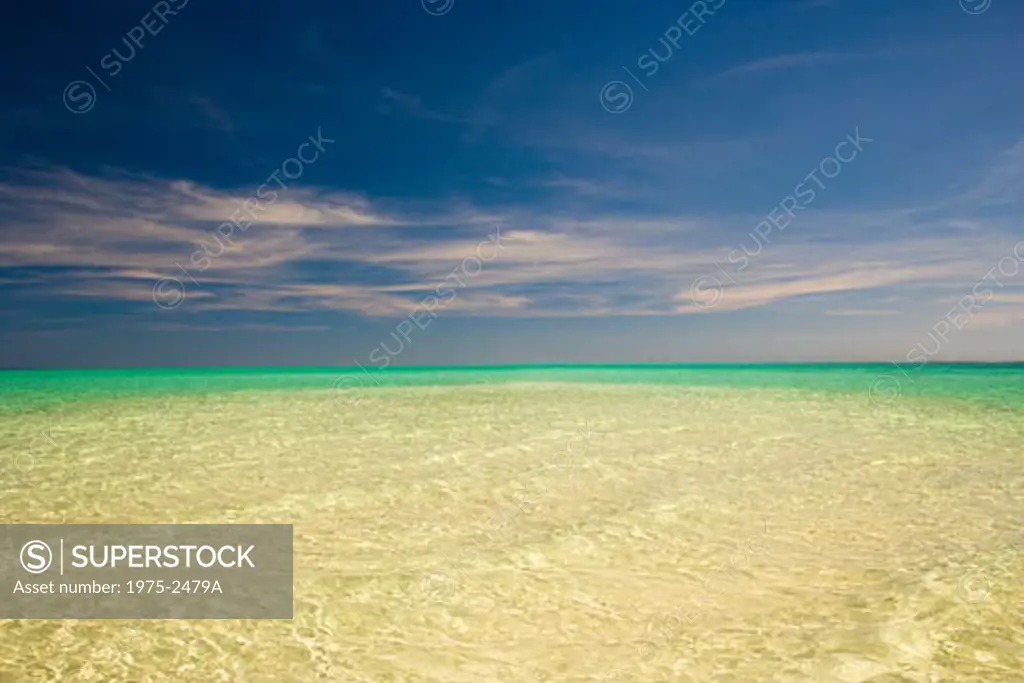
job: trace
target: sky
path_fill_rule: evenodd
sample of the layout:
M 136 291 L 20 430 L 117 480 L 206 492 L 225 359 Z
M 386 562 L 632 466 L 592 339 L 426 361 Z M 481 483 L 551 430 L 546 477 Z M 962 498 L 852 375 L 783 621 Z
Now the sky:
M 21 4 L 0 28 L 8 68 L 0 79 L 0 367 L 343 365 L 377 366 L 542 363 L 755 362 L 1024 360 L 1024 88 L 1019 77 L 1024 4 L 1007 0 L 649 0 L 641 4 L 594 0 L 390 0 L 218 3 L 199 0 Z

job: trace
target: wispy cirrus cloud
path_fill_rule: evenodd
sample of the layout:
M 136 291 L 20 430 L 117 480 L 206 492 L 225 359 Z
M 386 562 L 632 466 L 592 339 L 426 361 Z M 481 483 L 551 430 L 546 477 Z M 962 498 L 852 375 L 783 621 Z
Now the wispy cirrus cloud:
M 217 104 L 210 98 L 202 95 L 193 94 L 188 97 L 188 102 L 193 105 L 214 128 L 226 132 L 230 132 L 234 130 L 234 124 L 231 118 L 223 108 Z
M 231 325 L 217 325 L 197 323 L 155 323 L 148 326 L 148 329 L 159 331 L 177 332 L 181 331 L 220 332 L 268 332 L 299 333 L 323 331 L 329 330 L 331 326 L 321 325 L 306 325 L 296 324 L 292 325 L 276 324 L 244 323 L 238 323 Z
M 719 80 L 755 74 L 784 71 L 833 63 L 845 62 L 869 58 L 877 55 L 866 53 L 822 51 L 801 53 L 784 54 L 744 63 L 735 66 L 707 77 L 704 81 Z
M 1021 202 L 1024 197 L 1024 139 L 1022 139 L 1000 153 L 992 166 L 973 182 L 969 189 L 957 197 L 959 201 L 977 203 L 984 206 L 995 206 Z
M 470 119 L 453 115 L 426 107 L 418 96 L 401 92 L 385 86 L 380 92 L 386 102 L 397 107 L 406 114 L 418 118 L 447 123 L 463 124 L 470 123 Z M 385 106 L 384 111 L 390 111 Z
M 844 245 L 841 249 L 833 250 L 831 263 L 809 267 L 806 260 L 771 273 L 765 272 L 747 278 L 742 282 L 722 287 L 720 298 L 711 309 L 695 300 L 691 289 L 679 292 L 675 297 L 682 302 L 676 310 L 681 313 L 696 313 L 710 310 L 719 311 L 733 311 L 760 307 L 800 297 L 886 289 L 894 287 L 947 281 L 966 278 L 986 261 L 981 257 L 949 256 L 945 245 L 939 245 L 939 251 L 919 249 L 913 261 L 885 262 L 879 258 L 884 251 L 880 249 L 860 249 L 860 255 L 851 252 L 848 258 L 840 258 L 840 252 L 851 250 L 851 245 Z M 937 256 L 941 261 L 931 263 Z
M 527 203 L 480 205 L 465 201 L 385 202 L 357 193 L 296 186 L 235 240 L 206 272 L 189 305 L 198 311 L 348 311 L 367 316 L 407 315 L 500 224 L 501 252 L 451 305 L 451 312 L 515 317 L 691 314 L 708 312 L 690 301 L 689 285 L 737 245 L 729 236 L 758 222 L 747 215 L 617 212 L 579 202 L 580 196 L 599 197 L 612 191 L 601 179 L 562 175 L 547 179 L 553 197 L 543 208 Z M 0 263 L 33 296 L 109 299 L 143 306 L 151 302 L 153 281 L 175 271 L 253 191 L 216 189 L 198 183 L 117 172 L 92 177 L 67 169 L 8 169 L 1 188 L 4 248 Z M 845 298 L 873 291 L 882 297 L 913 287 L 972 285 L 1007 248 L 977 236 L 1001 234 L 1001 223 L 971 215 L 969 208 L 990 196 L 986 174 L 942 217 L 914 206 L 866 210 L 817 210 L 798 231 L 779 236 L 751 268 L 726 285 L 715 312 L 759 308 L 808 297 L 829 297 L 828 315 L 885 315 L 880 308 Z M 1002 167 L 1012 155 L 1001 156 L 992 167 L 1001 192 L 1012 184 Z M 58 269 L 42 283 L 31 275 L 38 269 Z
M 900 315 L 902 312 L 891 309 L 844 309 L 832 309 L 825 311 L 825 315 L 838 316 L 850 316 L 865 317 L 888 316 L 893 316 Z

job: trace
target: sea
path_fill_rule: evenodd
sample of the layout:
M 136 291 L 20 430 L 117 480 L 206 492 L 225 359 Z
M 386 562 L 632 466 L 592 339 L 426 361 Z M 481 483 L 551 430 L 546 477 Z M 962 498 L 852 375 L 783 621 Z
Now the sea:
M 0 681 L 391 682 L 535 681 L 795 683 L 1024 682 L 1024 364 L 933 364 L 914 368 L 885 364 L 521 366 L 400 368 L 177 368 L 105 370 L 12 370 L 0 372 L 0 506 L 5 524 L 292 524 L 294 536 L 294 617 L 290 620 L 0 620 Z

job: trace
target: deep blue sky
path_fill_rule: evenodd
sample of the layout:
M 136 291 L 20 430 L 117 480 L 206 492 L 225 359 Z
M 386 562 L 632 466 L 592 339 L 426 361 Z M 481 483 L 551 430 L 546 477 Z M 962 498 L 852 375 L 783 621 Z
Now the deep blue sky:
M 1019 75 L 1024 5 L 1008 0 L 716 0 L 677 2 L 414 0 L 228 4 L 197 0 L 156 2 L 20 4 L 0 27 L 6 65 L 0 101 L 0 345 L 2 366 L 217 364 L 427 364 L 551 362 L 904 360 L 1019 360 L 1024 348 L 1024 220 L 1024 95 Z M 222 249 L 211 235 L 256 194 L 256 220 L 238 224 Z M 318 135 L 332 141 L 301 149 L 309 164 L 281 165 Z M 752 234 L 771 213 L 777 225 L 760 237 Z

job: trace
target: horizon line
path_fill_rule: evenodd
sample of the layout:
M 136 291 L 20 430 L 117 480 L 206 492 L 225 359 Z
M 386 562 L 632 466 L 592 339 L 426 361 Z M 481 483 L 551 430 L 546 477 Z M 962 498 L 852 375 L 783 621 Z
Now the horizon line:
M 886 366 L 893 365 L 902 370 L 902 366 L 891 360 L 883 361 L 759 361 L 669 362 L 590 363 L 520 363 L 473 365 L 399 365 L 382 368 L 371 366 L 376 372 L 389 372 L 435 370 L 489 370 L 545 368 L 573 369 L 660 368 L 681 367 L 698 368 L 702 367 L 731 368 L 777 366 Z M 0 372 L 57 372 L 87 371 L 110 372 L 133 371 L 192 371 L 224 370 L 243 371 L 275 370 L 358 371 L 369 372 L 369 368 L 357 364 L 353 365 L 150 365 L 128 366 L 68 366 L 46 367 L 0 367 Z M 1024 360 L 978 361 L 936 361 L 910 367 L 914 371 L 930 366 L 1005 366 L 1024 365 Z

